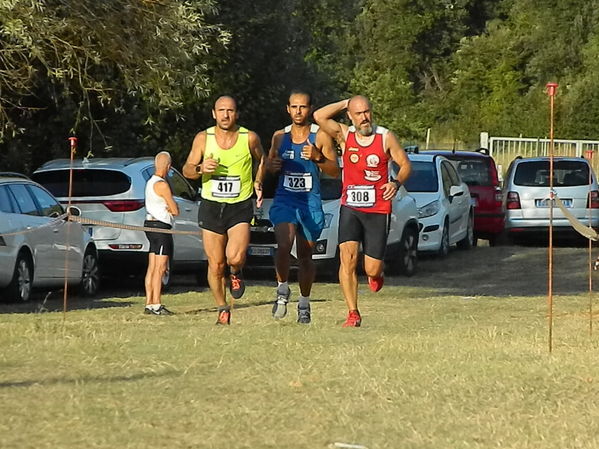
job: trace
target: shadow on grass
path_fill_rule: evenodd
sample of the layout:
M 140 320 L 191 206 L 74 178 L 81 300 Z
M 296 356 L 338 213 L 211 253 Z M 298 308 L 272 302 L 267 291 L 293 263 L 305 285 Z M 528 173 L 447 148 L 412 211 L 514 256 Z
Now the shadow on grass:
M 235 302 L 233 310 L 245 309 L 253 307 L 258 307 L 266 305 L 272 305 L 274 300 L 267 300 L 265 301 L 254 301 L 246 303 Z M 213 307 L 208 307 L 190 310 L 177 314 L 189 315 L 193 315 L 207 313 L 215 313 L 219 309 L 215 306 L 211 306 Z M 330 300 L 324 299 L 310 299 L 310 303 L 320 303 L 327 302 Z
M 31 313 L 62 312 L 64 307 L 64 290 L 55 290 L 50 292 L 44 291 L 38 291 L 34 293 L 29 301 L 25 302 L 0 303 L 0 314 Z M 114 298 L 114 295 L 107 294 L 93 298 L 78 297 L 69 295 L 67 298 L 67 311 L 77 310 L 98 309 L 118 307 L 130 307 L 133 303 L 129 301 L 112 301 L 102 299 L 102 296 L 109 298 Z
M 533 296 L 546 295 L 548 290 L 548 251 L 547 247 L 529 246 L 512 246 L 486 247 L 482 246 L 464 250 L 453 249 L 446 258 L 419 255 L 418 271 L 413 277 L 409 278 L 399 276 L 386 279 L 386 286 L 402 286 L 419 287 L 438 290 L 446 295 L 481 296 L 507 297 L 512 296 Z M 589 291 L 589 256 L 587 247 L 556 247 L 553 252 L 553 293 L 559 295 L 578 294 Z M 593 260 L 597 255 L 597 250 L 593 249 Z M 592 272 L 593 277 L 598 276 L 597 272 Z
M 142 379 L 161 377 L 173 375 L 178 373 L 178 371 L 172 370 L 167 370 L 160 372 L 140 373 L 129 375 L 120 375 L 107 377 L 97 376 L 85 376 L 74 378 L 53 378 L 37 380 L 8 381 L 0 382 L 0 388 L 27 387 L 35 385 L 49 386 L 54 385 L 59 385 L 80 384 L 81 382 L 92 383 L 103 383 L 126 382 L 136 381 Z

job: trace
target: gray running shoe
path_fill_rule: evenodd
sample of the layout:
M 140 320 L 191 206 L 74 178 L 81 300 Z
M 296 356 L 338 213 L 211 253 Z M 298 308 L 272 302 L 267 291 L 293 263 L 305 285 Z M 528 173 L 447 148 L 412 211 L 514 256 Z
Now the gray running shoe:
M 303 324 L 309 324 L 311 321 L 311 317 L 310 306 L 309 304 L 306 308 L 302 308 L 298 306 L 298 315 L 297 322 Z
M 289 289 L 285 292 L 277 289 L 277 300 L 274 302 L 272 312 L 274 319 L 281 319 L 285 317 L 287 312 L 287 304 L 289 301 L 291 291 Z

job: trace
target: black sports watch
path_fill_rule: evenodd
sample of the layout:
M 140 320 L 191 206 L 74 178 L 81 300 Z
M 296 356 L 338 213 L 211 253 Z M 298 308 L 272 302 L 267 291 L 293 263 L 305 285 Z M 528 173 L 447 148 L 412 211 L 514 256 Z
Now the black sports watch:
M 397 189 L 399 189 L 401 186 L 402 185 L 400 181 L 396 179 L 392 180 L 391 182 L 395 184 Z
M 322 152 L 321 151 L 320 157 L 313 162 L 319 163 L 321 163 L 325 162 L 326 158 Z

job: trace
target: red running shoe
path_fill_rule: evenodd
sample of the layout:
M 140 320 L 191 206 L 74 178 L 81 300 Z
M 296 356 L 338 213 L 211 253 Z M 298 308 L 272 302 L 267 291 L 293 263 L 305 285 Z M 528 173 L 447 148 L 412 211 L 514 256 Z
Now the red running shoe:
M 361 318 L 360 314 L 357 310 L 353 310 L 348 313 L 348 315 L 347 319 L 342 326 L 343 327 L 360 327 L 361 325 Z
M 229 288 L 231 295 L 234 299 L 238 299 L 242 297 L 244 293 L 245 289 L 245 285 L 242 274 L 241 272 L 234 274 L 230 274 L 230 283 Z
M 382 289 L 384 282 L 384 278 L 385 277 L 382 276 L 378 277 L 368 277 L 368 283 L 371 290 L 371 291 L 376 292 L 380 291 Z
M 230 323 L 231 314 L 230 310 L 222 309 L 224 310 L 219 310 L 218 316 L 217 320 L 216 325 L 229 325 Z

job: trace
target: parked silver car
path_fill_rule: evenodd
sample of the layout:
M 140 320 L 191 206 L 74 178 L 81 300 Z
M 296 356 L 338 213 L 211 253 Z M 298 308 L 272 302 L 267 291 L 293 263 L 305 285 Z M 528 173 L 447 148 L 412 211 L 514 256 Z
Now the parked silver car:
M 141 158 L 102 158 L 75 160 L 73 166 L 73 174 L 72 203 L 82 210 L 82 217 L 125 225 L 142 226 L 146 216 L 145 203 L 145 184 L 154 172 L 153 157 Z M 180 213 L 175 219 L 174 230 L 195 231 L 197 235 L 174 234 L 174 254 L 170 263 L 173 270 L 196 270 L 205 266 L 206 259 L 198 223 L 198 193 L 177 170 L 171 168 L 167 179 L 179 208 Z M 86 226 L 97 245 L 102 269 L 106 271 L 120 273 L 124 270 L 136 272 L 142 271 L 146 267 L 149 244 L 144 232 L 140 231 L 99 226 Z M 47 188 L 65 205 L 68 200 L 69 172 L 70 161 L 66 159 L 49 161 L 33 173 L 32 178 Z
M 6 174 L 0 174 L 0 295 L 3 299 L 25 301 L 29 299 L 33 288 L 42 287 L 59 287 L 64 285 L 65 273 L 70 283 L 78 283 L 80 293 L 87 296 L 94 296 L 98 291 L 100 279 L 96 246 L 87 232 L 80 224 L 68 222 L 62 217 L 65 211 L 59 202 L 43 187 L 25 177 Z
M 506 230 L 510 237 L 533 233 L 546 232 L 549 226 L 550 162 L 548 157 L 538 157 L 536 158 L 517 158 L 511 163 L 504 180 L 504 198 L 506 209 Z M 554 181 L 554 191 L 571 213 L 585 224 L 595 227 L 599 226 L 599 192 L 596 177 L 587 159 L 572 157 L 555 157 L 553 175 Z M 553 222 L 554 230 L 561 233 L 574 232 L 568 220 L 558 208 L 553 207 Z

